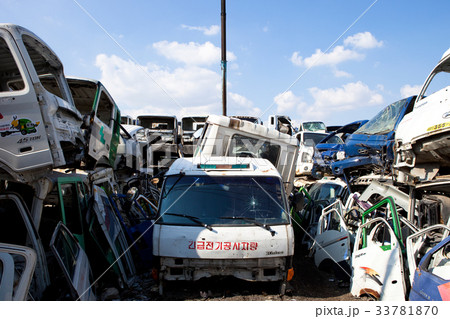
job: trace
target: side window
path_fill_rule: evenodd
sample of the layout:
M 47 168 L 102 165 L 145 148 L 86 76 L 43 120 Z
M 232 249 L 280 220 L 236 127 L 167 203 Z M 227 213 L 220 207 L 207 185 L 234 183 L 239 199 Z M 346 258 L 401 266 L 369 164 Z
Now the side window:
M 79 199 L 79 194 L 76 183 L 69 183 L 67 184 L 61 184 L 60 189 L 63 205 L 64 210 L 65 224 L 69 230 L 75 234 L 81 234 L 82 232 Z
M 79 248 L 73 238 L 68 234 L 64 228 L 60 228 L 60 230 L 57 234 L 57 236 L 54 242 L 54 247 L 56 252 L 58 256 L 62 262 L 70 277 L 72 277 L 74 273 L 76 267 L 77 257 L 79 252 Z
M 27 238 L 28 231 L 20 211 L 14 200 L 5 198 L 0 200 L 0 242 L 13 244 L 17 245 L 26 246 Z
M 430 261 L 426 269 L 429 272 L 445 280 L 450 280 L 450 242 L 446 245 L 437 251 L 431 256 Z
M 1 59 L 0 70 L 0 93 L 4 92 L 24 90 L 24 83 L 23 79 L 16 62 L 5 40 L 0 36 L 0 55 Z
M 281 148 L 279 145 L 271 144 L 270 141 L 266 141 L 253 138 L 237 134 L 232 136 L 230 145 L 228 151 L 228 156 L 235 156 L 248 157 L 263 158 L 269 160 L 276 167 Z
M 23 35 L 22 39 L 37 74 L 41 80 L 41 82 L 47 91 L 67 101 L 68 99 L 63 92 L 60 81 L 58 77 L 62 72 L 62 66 L 58 58 L 46 47 L 44 45 L 28 35 Z
M 102 91 L 99 101 L 98 106 L 97 113 L 97 117 L 104 123 L 108 126 L 111 126 L 111 123 L 114 106 L 113 102 L 110 99 L 104 91 Z

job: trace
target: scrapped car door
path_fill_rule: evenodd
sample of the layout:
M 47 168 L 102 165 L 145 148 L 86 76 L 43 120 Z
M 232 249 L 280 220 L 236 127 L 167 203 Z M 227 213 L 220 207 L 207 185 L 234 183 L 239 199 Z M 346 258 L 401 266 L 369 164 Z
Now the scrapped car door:
M 314 260 L 317 267 L 325 260 L 330 259 L 337 263 L 341 261 L 348 260 L 350 256 L 350 234 L 344 221 L 336 206 L 330 209 L 325 208 L 322 215 L 319 219 L 317 231 L 314 244 Z
M 35 269 L 37 259 L 36 252 L 32 249 L 28 247 L 8 244 L 0 243 L 0 301 L 23 301 L 27 299 L 28 293 Z
M 106 253 L 106 257 L 110 264 L 118 268 L 118 272 L 124 284 L 129 285 L 133 282 L 135 273 L 135 268 L 134 264 L 125 235 L 119 222 L 114 213 L 113 208 L 104 190 L 94 184 L 93 189 L 94 203 L 93 210 L 96 217 L 96 221 L 90 221 L 91 227 L 91 232 L 95 239 L 98 228 L 92 225 L 99 224 L 100 228 L 107 240 L 109 247 L 100 247 Z
M 70 288 L 71 294 L 74 300 L 80 300 L 84 301 L 96 299 L 92 286 L 92 274 L 88 258 L 86 254 L 74 237 L 63 223 L 59 222 L 52 236 L 50 247 L 58 263 L 61 268 Z
M 26 205 L 23 201 L 20 196 L 14 193 L 5 193 L 0 195 L 0 242 L 22 246 L 26 245 L 32 248 L 37 254 L 37 261 L 33 285 L 31 293 L 35 299 L 40 299 L 45 289 L 50 283 L 50 279 L 47 267 L 46 255 L 39 236 L 35 228 Z
M 450 231 L 449 227 L 442 224 L 437 224 L 428 227 L 417 232 L 407 237 L 406 241 L 407 257 L 409 273 L 409 279 L 412 286 L 415 272 L 420 261 L 425 254 L 430 250 L 437 244 L 435 239 L 432 233 L 443 233 L 445 239 L 445 231 Z
M 383 218 L 378 217 L 373 219 L 359 227 L 355 240 L 354 250 L 352 256 L 352 265 L 353 273 L 351 283 L 351 293 L 355 296 L 369 295 L 379 300 L 400 301 L 405 301 L 405 290 L 403 270 L 402 247 L 389 223 Z
M 94 107 L 95 109 L 95 114 L 91 129 L 91 136 L 89 140 L 89 155 L 98 161 L 102 158 L 109 160 L 109 165 L 113 167 L 115 160 L 117 151 L 117 147 L 119 143 L 119 130 L 120 112 L 111 97 L 102 85 L 98 89 Z
M 415 301 L 450 301 L 450 237 L 447 237 L 426 254 L 421 260 L 414 276 L 414 279 L 410 294 L 410 300 Z

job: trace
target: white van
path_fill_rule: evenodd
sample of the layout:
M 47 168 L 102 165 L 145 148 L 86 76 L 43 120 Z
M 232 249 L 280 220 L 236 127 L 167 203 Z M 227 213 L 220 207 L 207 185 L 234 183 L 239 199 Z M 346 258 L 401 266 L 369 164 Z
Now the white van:
M 166 174 L 161 193 L 158 216 L 153 235 L 153 253 L 156 258 L 159 275 L 161 295 L 165 280 L 197 280 L 203 277 L 218 276 L 230 276 L 249 281 L 280 281 L 280 293 L 284 294 L 287 282 L 293 277 L 292 259 L 294 252 L 294 235 L 288 210 L 287 198 L 280 174 L 268 160 L 257 158 L 212 157 L 206 163 L 195 157 L 177 159 Z

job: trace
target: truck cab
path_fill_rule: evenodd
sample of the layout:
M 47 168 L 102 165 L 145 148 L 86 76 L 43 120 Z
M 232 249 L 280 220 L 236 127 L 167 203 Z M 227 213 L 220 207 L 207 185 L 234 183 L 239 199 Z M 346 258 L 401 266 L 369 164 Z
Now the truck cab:
M 176 116 L 148 115 L 141 115 L 137 117 L 139 125 L 149 130 L 150 138 L 150 142 L 152 145 L 152 161 L 151 166 L 156 170 L 163 168 L 168 168 L 179 155 L 178 145 L 179 141 L 178 130 L 178 122 Z
M 0 55 L 1 59 L 0 82 L 0 165 L 10 172 L 24 172 L 32 170 L 78 165 L 83 158 L 84 133 L 81 129 L 82 116 L 74 105 L 71 93 L 63 72 L 63 66 L 60 60 L 48 45 L 29 30 L 13 24 L 0 24 Z M 57 89 L 51 92 L 40 80 L 44 77 L 49 78 Z
M 287 281 L 293 277 L 292 258 L 294 251 L 294 235 L 289 213 L 287 198 L 280 175 L 272 164 L 266 159 L 226 157 L 214 157 L 204 163 L 200 158 L 181 158 L 175 161 L 165 176 L 162 188 L 158 215 L 153 234 L 153 253 L 157 261 L 161 294 L 164 280 L 193 280 L 218 275 L 227 275 L 250 281 L 279 281 L 282 294 Z
M 201 157 L 204 161 L 213 156 L 217 156 L 263 158 L 269 160 L 276 168 L 280 173 L 288 195 L 292 191 L 299 145 L 299 141 L 294 136 L 282 133 L 278 131 L 259 124 L 252 123 L 248 121 L 216 115 L 210 115 L 207 120 L 201 136 L 194 153 L 194 157 Z
M 448 175 L 450 171 L 449 159 L 450 107 L 449 97 L 450 49 L 443 54 L 443 55 L 424 83 L 415 101 L 413 110 L 402 119 L 398 126 L 395 138 L 395 147 L 394 176 L 398 182 L 412 184 L 422 181 L 429 181 L 440 175 Z

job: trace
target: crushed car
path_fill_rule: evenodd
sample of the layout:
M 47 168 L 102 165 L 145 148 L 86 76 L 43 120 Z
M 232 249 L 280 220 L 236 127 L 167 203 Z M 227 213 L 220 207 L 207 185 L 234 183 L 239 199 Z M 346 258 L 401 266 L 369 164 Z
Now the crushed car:
M 379 175 L 390 175 L 392 166 L 394 159 L 394 141 L 397 127 L 405 115 L 411 112 L 414 105 L 415 95 L 395 102 L 386 107 L 347 138 L 344 146 L 345 158 L 331 163 L 332 173 L 336 176 L 343 176 L 346 180 L 350 182 L 361 176 L 367 175 L 373 173 Z
M 167 169 L 180 155 L 179 149 L 180 137 L 178 131 L 178 122 L 176 116 L 150 115 L 139 115 L 137 118 L 139 125 L 149 130 L 150 137 L 149 138 L 152 145 L 152 153 L 150 167 L 153 168 L 155 174 L 162 170 Z

